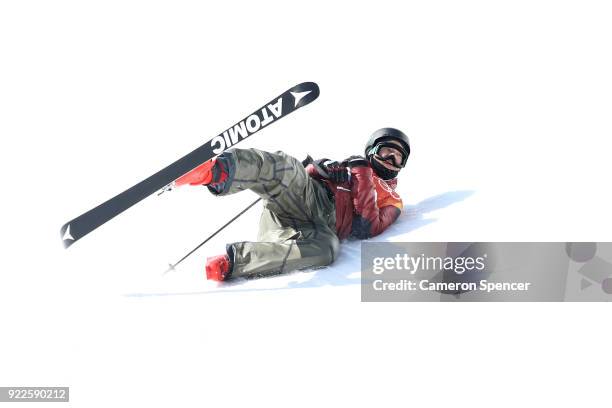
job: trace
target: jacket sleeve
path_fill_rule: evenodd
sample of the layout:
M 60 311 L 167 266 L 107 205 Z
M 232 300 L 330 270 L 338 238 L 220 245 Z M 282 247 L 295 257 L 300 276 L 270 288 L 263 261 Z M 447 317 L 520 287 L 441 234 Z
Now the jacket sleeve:
M 392 224 L 399 216 L 401 212 L 401 199 L 398 206 L 394 205 L 383 205 L 380 209 L 377 204 L 376 188 L 374 184 L 372 168 L 364 166 L 351 168 L 351 173 L 353 180 L 353 205 L 356 213 L 353 219 L 351 234 L 360 239 L 366 239 L 380 234 Z

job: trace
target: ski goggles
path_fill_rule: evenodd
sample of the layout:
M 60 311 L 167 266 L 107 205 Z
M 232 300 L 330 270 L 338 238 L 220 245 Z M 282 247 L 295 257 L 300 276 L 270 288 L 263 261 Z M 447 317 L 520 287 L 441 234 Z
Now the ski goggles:
M 371 153 L 375 155 L 380 159 L 384 161 L 389 162 L 396 167 L 403 168 L 406 164 L 409 154 L 405 149 L 398 145 L 393 143 L 387 142 L 380 142 L 372 149 Z

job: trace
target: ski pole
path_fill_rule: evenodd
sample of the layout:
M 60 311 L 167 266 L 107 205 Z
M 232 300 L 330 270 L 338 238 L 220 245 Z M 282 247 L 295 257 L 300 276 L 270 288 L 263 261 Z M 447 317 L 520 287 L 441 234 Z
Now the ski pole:
M 163 273 L 164 275 L 170 271 L 176 269 L 174 268 L 178 265 L 197 250 L 229 225 L 260 201 L 261 197 L 253 202 L 244 209 L 212 234 L 203 241 L 174 264 L 169 264 L 169 268 Z

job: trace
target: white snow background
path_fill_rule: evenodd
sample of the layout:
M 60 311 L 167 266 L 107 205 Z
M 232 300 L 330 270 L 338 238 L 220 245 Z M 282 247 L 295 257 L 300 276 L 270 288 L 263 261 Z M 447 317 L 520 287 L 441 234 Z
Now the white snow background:
M 413 153 L 398 185 L 406 209 L 398 221 L 375 241 L 605 241 L 611 240 L 610 155 L 612 93 L 611 6 L 605 1 L 473 1 L 389 2 L 277 2 L 7 1 L 0 5 L 0 127 L 2 190 L 2 271 L 0 281 L 0 386 L 70 386 L 71 406 L 418 406 L 609 406 L 610 304 L 482 304 L 360 303 L 359 243 L 347 243 L 334 267 L 221 285 L 204 280 L 205 257 L 222 253 L 226 242 L 255 239 L 260 206 L 251 210 L 168 275 L 163 270 L 256 198 L 251 192 L 216 199 L 203 188 L 188 187 L 146 199 L 65 250 L 59 236 L 59 226 L 173 162 L 295 84 L 315 80 L 322 90 L 319 99 L 237 145 L 284 151 L 293 155 L 338 158 L 361 153 L 368 135 L 379 127 L 396 126 L 411 136 Z

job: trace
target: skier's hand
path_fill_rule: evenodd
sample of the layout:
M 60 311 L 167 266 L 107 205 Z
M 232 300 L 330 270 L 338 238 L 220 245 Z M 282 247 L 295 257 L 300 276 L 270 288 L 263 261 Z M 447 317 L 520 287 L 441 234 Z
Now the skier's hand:
M 336 161 L 328 160 L 320 164 L 321 166 L 327 174 L 327 178 L 333 182 L 337 184 L 346 183 L 349 179 L 349 175 L 346 166 Z
M 343 162 L 346 166 L 352 169 L 352 168 L 357 167 L 368 167 L 369 165 L 368 161 L 364 158 L 365 157 L 354 155 L 356 156 L 351 156 L 345 160 Z

